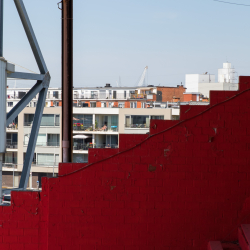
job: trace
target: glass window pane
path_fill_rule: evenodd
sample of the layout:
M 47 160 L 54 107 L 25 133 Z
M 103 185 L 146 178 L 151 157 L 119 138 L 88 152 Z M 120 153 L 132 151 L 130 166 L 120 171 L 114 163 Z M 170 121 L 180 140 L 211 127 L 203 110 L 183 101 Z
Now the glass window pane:
M 55 118 L 55 126 L 60 126 L 60 115 L 56 115 Z
M 46 154 L 38 153 L 37 156 L 37 163 L 41 165 L 54 165 L 54 154 Z
M 36 145 L 39 146 L 46 146 L 46 134 L 38 134 L 37 141 Z
M 43 114 L 42 117 L 41 122 L 41 126 L 54 126 L 55 122 L 54 119 L 54 114 Z

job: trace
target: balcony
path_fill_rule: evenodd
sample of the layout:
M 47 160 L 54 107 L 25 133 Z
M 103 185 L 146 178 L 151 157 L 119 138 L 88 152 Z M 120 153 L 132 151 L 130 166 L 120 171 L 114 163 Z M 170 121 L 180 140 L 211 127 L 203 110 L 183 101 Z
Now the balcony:
M 104 144 L 106 143 L 102 144 L 88 143 L 80 143 L 74 142 L 73 150 L 80 150 L 78 151 L 84 150 L 88 150 L 90 148 L 118 148 L 118 144 Z
M 8 125 L 7 130 L 10 130 L 8 131 L 13 130 L 17 130 L 18 128 L 18 124 L 17 124 L 12 123 Z
M 73 145 L 73 150 L 88 150 L 89 146 L 88 148 L 87 144 L 74 142 Z
M 9 149 L 17 149 L 18 145 L 18 143 L 16 142 L 6 142 L 6 148 Z
M 3 168 L 7 168 L 12 170 L 17 169 L 17 164 L 13 163 L 3 163 L 2 166 Z
M 36 147 L 60 147 L 60 142 L 40 142 L 38 141 L 36 145 Z M 28 142 L 26 141 L 24 141 L 24 146 L 28 146 Z
M 96 132 L 118 132 L 118 126 L 112 125 L 114 126 L 106 126 L 94 128 L 93 126 L 84 126 L 83 124 L 77 125 L 74 122 L 73 127 L 73 131 L 80 131 L 91 132 L 89 131 Z
M 100 132 L 98 131 L 103 132 L 118 132 L 118 126 L 115 125 L 111 126 L 106 126 L 104 125 L 103 127 L 99 128 L 99 127 L 94 129 L 94 131 L 97 131 Z
M 146 99 L 146 95 L 142 94 L 130 94 L 130 99 Z
M 84 99 L 84 95 L 82 94 L 75 93 L 73 97 L 73 99 Z
M 86 125 L 82 123 L 73 123 L 73 130 L 76 131 L 93 131 L 93 126 L 91 125 Z
M 57 94 L 55 95 L 51 94 L 47 94 L 47 99 L 57 100 L 61 100 L 62 97 L 61 94 Z
M 145 128 L 143 129 L 148 128 L 149 128 L 149 124 L 127 124 L 126 123 L 125 128 L 143 128 L 141 129 Z

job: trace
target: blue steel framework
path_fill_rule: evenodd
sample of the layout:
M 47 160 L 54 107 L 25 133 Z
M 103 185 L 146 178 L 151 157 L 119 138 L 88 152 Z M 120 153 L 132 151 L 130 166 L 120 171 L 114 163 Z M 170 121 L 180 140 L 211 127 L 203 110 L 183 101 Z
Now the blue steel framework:
M 11 123 L 26 106 L 39 92 L 39 96 L 33 123 L 26 154 L 25 158 L 19 186 L 19 189 L 26 189 L 28 183 L 32 161 L 36 144 L 39 129 L 40 125 L 46 97 L 51 77 L 50 76 L 40 49 L 34 32 L 30 21 L 23 2 L 22 0 L 14 0 L 19 15 L 28 39 L 35 58 L 41 74 L 34 74 L 19 72 L 12 73 L 7 75 L 7 77 L 12 78 L 17 78 L 26 79 L 37 80 L 37 82 L 29 91 L 19 102 L 7 115 L 7 119 L 6 124 Z M 5 0 L 0 0 L 0 23 L 0 53 L 2 53 L 3 49 L 1 42 L 3 38 L 3 1 Z

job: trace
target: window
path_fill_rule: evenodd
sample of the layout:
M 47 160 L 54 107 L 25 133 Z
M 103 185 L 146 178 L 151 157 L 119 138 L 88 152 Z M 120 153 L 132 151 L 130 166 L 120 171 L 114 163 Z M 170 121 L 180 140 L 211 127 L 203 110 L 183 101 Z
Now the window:
M 31 126 L 32 123 L 34 118 L 34 114 L 24 114 L 24 126 Z
M 146 103 L 144 102 L 141 103 L 141 108 L 146 108 Z
M 60 115 L 55 115 L 55 126 L 60 126 Z
M 100 99 L 106 99 L 106 90 L 99 90 L 99 95 Z
M 90 107 L 96 107 L 96 102 L 90 102 Z
M 117 127 L 118 127 L 118 116 L 117 115 L 113 115 L 112 117 L 111 115 L 111 128 L 114 127 L 112 128 Z
M 46 146 L 46 134 L 38 134 L 37 141 L 36 145 L 39 146 Z
M 137 102 L 131 102 L 130 104 L 130 108 L 137 108 Z
M 91 115 L 75 114 L 74 113 L 73 122 L 73 129 L 76 130 L 84 130 L 90 127 L 92 127 L 93 123 L 93 116 Z
M 53 97 L 54 97 L 58 99 L 58 91 L 53 91 Z
M 164 118 L 164 116 L 151 116 L 151 119 L 163 120 Z
M 13 107 L 13 102 L 8 102 L 8 107 Z
M 91 91 L 91 99 L 97 99 L 98 97 L 98 92 L 96 91 Z
M 49 154 L 37 153 L 37 163 L 41 165 L 54 165 L 55 163 L 55 159 L 54 154 Z
M 42 117 L 41 122 L 41 126 L 54 126 L 55 121 L 54 120 L 54 114 L 43 114 Z
M 47 134 L 47 146 L 59 147 L 60 143 L 60 135 L 58 134 Z
M 130 116 L 126 116 L 125 119 L 125 127 L 130 127 Z
M 129 115 L 125 117 L 125 127 L 138 128 L 149 128 L 149 120 L 150 122 L 149 116 L 141 115 L 143 116 L 133 115 Z
M 102 102 L 101 105 L 101 107 L 105 107 L 106 109 L 106 102 Z
M 59 161 L 59 154 L 55 154 L 55 165 L 58 165 Z
M 172 120 L 180 120 L 180 116 L 178 115 L 172 115 Z
M 125 106 L 125 104 L 123 103 L 119 103 L 118 106 L 120 108 L 124 108 Z
M 17 164 L 17 153 L 15 152 L 8 152 L 4 154 L 4 158 L 3 161 L 5 163 Z
M 54 114 L 43 114 L 42 117 L 41 122 L 41 126 L 59 126 L 60 124 L 60 115 Z M 24 114 L 24 126 L 31 126 L 33 122 L 34 118 L 34 114 Z
M 124 91 L 124 99 L 126 99 L 126 91 Z
M 88 162 L 88 155 L 86 154 L 73 154 L 73 162 L 76 163 L 83 163 Z

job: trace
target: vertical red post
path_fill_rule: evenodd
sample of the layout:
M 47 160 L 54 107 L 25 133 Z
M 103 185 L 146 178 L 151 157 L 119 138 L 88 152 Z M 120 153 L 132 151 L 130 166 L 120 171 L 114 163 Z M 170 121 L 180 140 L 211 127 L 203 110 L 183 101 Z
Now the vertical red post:
M 72 162 L 73 155 L 72 152 L 73 147 L 72 146 L 72 128 L 73 130 L 72 121 L 73 109 L 72 105 L 73 99 L 73 0 L 63 0 L 62 3 L 62 162 Z

